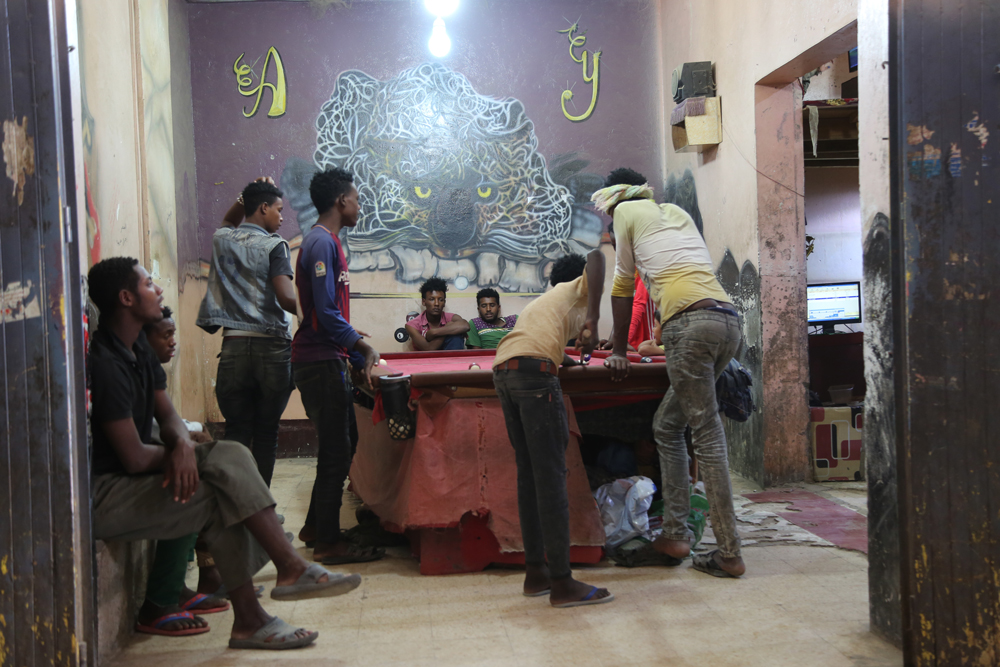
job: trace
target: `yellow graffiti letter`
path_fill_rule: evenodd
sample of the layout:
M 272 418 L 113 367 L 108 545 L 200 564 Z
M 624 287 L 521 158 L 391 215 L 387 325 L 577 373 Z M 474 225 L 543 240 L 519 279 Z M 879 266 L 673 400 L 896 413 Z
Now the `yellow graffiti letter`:
M 241 95 L 249 97 L 256 96 L 255 104 L 248 113 L 244 106 L 243 115 L 247 118 L 254 116 L 258 110 L 265 87 L 270 88 L 272 95 L 272 103 L 267 116 L 273 118 L 282 116 L 286 110 L 286 86 L 284 69 L 280 56 L 275 48 L 271 47 L 267 53 L 263 66 L 259 84 L 255 87 L 249 88 L 253 83 L 252 71 L 251 67 L 245 64 L 240 64 L 245 54 L 241 54 L 234 63 L 233 70 L 237 78 L 238 89 Z M 276 83 L 272 84 L 265 81 L 272 57 L 273 57 L 276 69 Z
M 573 24 L 570 28 L 557 32 L 567 34 L 570 45 L 569 50 L 573 62 L 581 63 L 584 82 L 592 84 L 592 98 L 589 107 L 583 114 L 576 116 L 571 115 L 567 110 L 566 103 L 573 99 L 573 91 L 568 89 L 563 91 L 561 97 L 561 104 L 563 112 L 567 119 L 576 122 L 587 119 L 593 112 L 598 98 L 600 51 L 593 53 L 591 73 L 588 75 L 587 57 L 589 52 L 585 49 L 579 57 L 575 54 L 575 49 L 584 47 L 586 43 L 586 37 L 582 35 L 573 37 L 578 28 L 577 24 Z

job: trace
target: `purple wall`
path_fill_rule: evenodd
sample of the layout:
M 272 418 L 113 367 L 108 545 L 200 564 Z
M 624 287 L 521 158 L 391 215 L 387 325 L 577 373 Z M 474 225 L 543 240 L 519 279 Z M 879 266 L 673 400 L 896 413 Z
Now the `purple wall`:
M 209 257 L 211 234 L 241 187 L 261 173 L 278 178 L 290 156 L 311 160 L 316 146 L 316 119 L 322 105 L 330 98 L 338 74 L 354 68 L 383 81 L 423 62 L 439 62 L 466 76 L 479 95 L 520 100 L 534 125 L 540 151 L 550 163 L 556 154 L 576 152 L 590 163 L 586 171 L 604 175 L 616 166 L 630 166 L 644 173 L 655 187 L 662 183 L 658 135 L 660 92 L 655 14 L 647 3 L 634 1 L 574 1 L 462 0 L 459 10 L 445 21 L 454 46 L 447 57 L 435 60 L 426 49 L 433 19 L 420 2 L 356 2 L 349 8 L 319 12 L 307 3 L 249 3 L 189 6 L 198 198 L 200 219 L 199 244 L 203 258 Z M 252 65 L 273 46 L 280 52 L 287 78 L 287 114 L 277 119 L 266 118 L 271 94 L 265 93 L 256 117 L 245 119 L 241 110 L 254 102 L 238 93 L 232 63 L 245 51 L 244 63 Z M 560 94 L 570 84 L 576 94 L 578 114 L 589 105 L 591 87 L 582 80 L 581 66 L 570 59 L 567 35 L 557 33 L 576 19 L 587 36 L 587 50 L 602 50 L 599 99 L 593 115 L 582 123 L 566 120 L 560 106 Z M 282 233 L 290 239 L 299 233 L 294 211 L 287 206 Z

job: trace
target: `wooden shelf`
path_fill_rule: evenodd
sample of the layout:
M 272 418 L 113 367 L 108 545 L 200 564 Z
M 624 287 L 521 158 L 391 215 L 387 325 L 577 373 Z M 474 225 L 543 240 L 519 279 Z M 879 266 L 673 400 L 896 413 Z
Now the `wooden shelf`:
M 685 100 L 674 108 L 670 119 L 672 139 L 675 152 L 701 152 L 707 147 L 717 145 L 722 142 L 721 97 L 698 97 Z

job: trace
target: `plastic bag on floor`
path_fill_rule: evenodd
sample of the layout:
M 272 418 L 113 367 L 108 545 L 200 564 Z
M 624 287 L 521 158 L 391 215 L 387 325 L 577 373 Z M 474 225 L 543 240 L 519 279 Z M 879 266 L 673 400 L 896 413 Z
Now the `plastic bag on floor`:
M 648 477 L 634 476 L 601 486 L 594 494 L 597 501 L 606 535 L 606 544 L 610 549 L 636 537 L 647 537 L 649 533 L 648 512 L 656 486 Z
M 690 510 L 687 522 L 687 526 L 692 536 L 692 548 L 696 547 L 702 539 L 707 523 L 707 519 L 709 512 L 709 506 L 703 481 L 699 481 L 696 485 L 690 486 Z M 662 525 L 662 519 L 664 511 L 664 501 L 660 499 L 652 503 L 648 511 L 650 530 L 653 534 L 658 534 Z

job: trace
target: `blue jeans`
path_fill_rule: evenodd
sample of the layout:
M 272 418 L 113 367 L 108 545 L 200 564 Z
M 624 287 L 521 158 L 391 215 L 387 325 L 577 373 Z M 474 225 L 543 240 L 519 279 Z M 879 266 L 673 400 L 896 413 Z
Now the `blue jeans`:
M 317 469 L 305 526 L 315 526 L 317 542 L 331 544 L 341 540 L 340 517 L 344 483 L 349 473 L 358 438 L 358 431 L 353 402 L 352 384 L 345 359 L 314 362 L 296 362 L 293 366 L 295 383 L 299 390 L 306 413 L 316 428 L 318 444 Z
M 463 335 L 452 335 L 444 338 L 444 342 L 440 350 L 441 351 L 450 350 L 462 350 L 466 349 L 466 337 Z
M 494 384 L 502 405 L 510 441 L 515 451 L 519 516 L 526 564 L 543 565 L 547 559 L 551 577 L 557 579 L 571 575 L 569 517 L 565 453 L 569 438 L 568 422 L 558 377 L 541 371 L 507 370 L 494 370 Z
M 291 342 L 283 338 L 227 337 L 223 342 L 216 382 L 216 394 L 220 409 L 226 421 L 225 439 L 239 442 L 250 449 L 257 464 L 258 470 L 265 483 L 270 486 L 276 455 L 279 424 L 293 388 L 291 372 Z
M 654 434 L 661 463 L 664 500 L 665 504 L 663 534 L 668 539 L 689 540 L 687 521 L 690 510 L 689 469 L 687 447 L 684 435 L 687 425 L 691 426 L 694 451 L 710 504 L 711 523 L 721 556 L 740 557 L 740 542 L 737 529 L 728 464 L 728 450 L 715 392 L 715 382 L 740 347 L 741 333 L 737 316 L 713 310 L 698 310 L 680 314 L 662 325 L 662 337 L 666 358 L 666 366 L 671 385 L 654 417 Z

